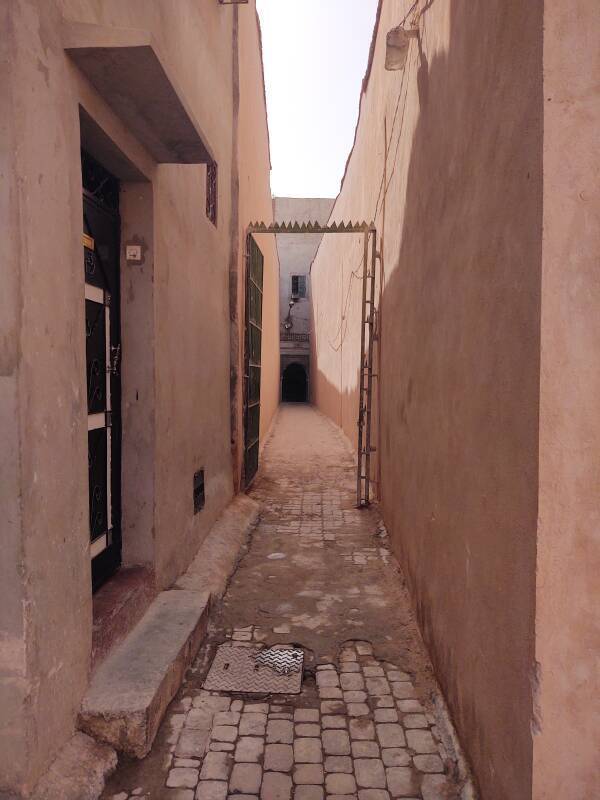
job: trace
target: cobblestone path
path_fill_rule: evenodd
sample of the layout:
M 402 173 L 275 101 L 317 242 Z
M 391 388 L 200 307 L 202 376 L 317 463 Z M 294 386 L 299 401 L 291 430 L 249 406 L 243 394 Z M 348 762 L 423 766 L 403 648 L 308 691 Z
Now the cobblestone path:
M 176 700 L 171 706 L 150 755 L 142 761 L 123 761 L 107 786 L 103 798 L 165 800 L 391 800 L 402 798 L 433 800 L 460 798 L 463 783 L 443 705 L 416 627 L 401 572 L 391 553 L 375 507 L 360 511 L 354 507 L 355 477 L 352 454 L 346 441 L 327 419 L 308 406 L 282 406 L 262 456 L 262 467 L 251 493 L 263 508 L 249 548 L 239 564 L 222 601 L 214 608 L 208 637 Z M 229 640 L 233 644 L 294 644 L 305 649 L 303 688 L 299 694 L 262 696 L 208 692 L 201 688 L 218 645 Z

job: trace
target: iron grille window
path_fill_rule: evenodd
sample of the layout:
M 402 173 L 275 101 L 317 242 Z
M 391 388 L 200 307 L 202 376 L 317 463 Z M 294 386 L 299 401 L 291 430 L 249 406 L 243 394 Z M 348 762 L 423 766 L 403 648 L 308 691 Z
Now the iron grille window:
M 306 298 L 306 275 L 292 275 L 292 297 L 297 298 Z
M 217 163 L 213 161 L 207 164 L 206 185 L 206 214 L 209 220 L 215 225 L 217 224 L 217 204 L 218 194 Z

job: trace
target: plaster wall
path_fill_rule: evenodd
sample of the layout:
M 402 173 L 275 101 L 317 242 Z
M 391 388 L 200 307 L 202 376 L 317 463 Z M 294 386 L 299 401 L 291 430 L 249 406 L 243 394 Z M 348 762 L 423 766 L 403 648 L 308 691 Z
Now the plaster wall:
M 544 22 L 544 224 L 542 270 L 540 461 L 536 627 L 536 723 L 534 729 L 534 799 L 541 800 L 564 796 L 579 800 L 598 794 L 600 739 L 600 623 L 597 612 L 600 607 L 600 511 L 598 491 L 600 468 L 600 419 L 598 414 L 600 331 L 600 275 L 600 103 L 600 7 L 592 0 L 579 0 L 567 8 L 557 0 L 546 0 Z
M 290 309 L 289 304 L 292 294 L 292 275 L 305 275 L 307 286 L 306 297 L 296 300 L 290 314 L 293 324 L 290 333 L 311 334 L 310 289 L 310 266 L 322 239 L 321 234 L 278 234 L 276 238 L 280 263 L 279 286 L 279 333 L 284 333 L 284 325 Z M 275 220 L 279 222 L 298 221 L 299 223 L 315 221 L 326 224 L 335 200 L 328 198 L 298 198 L 276 197 L 274 201 Z M 310 342 L 281 341 L 281 355 L 310 355 Z
M 250 222 L 258 220 L 268 222 L 273 221 L 273 205 L 270 186 L 270 152 L 261 45 L 260 25 L 254 1 L 239 8 L 239 63 L 240 97 L 238 146 L 239 174 L 239 213 L 237 237 L 240 244 L 238 256 L 238 287 L 237 291 L 238 319 L 245 322 L 245 246 L 246 228 Z M 255 239 L 264 257 L 263 282 L 260 437 L 261 445 L 265 441 L 279 403 L 279 261 L 275 239 L 272 235 L 257 235 Z M 243 376 L 244 340 L 242 325 L 238 349 L 238 371 Z M 241 422 L 243 381 L 239 381 L 238 401 L 239 418 Z M 237 476 L 241 475 L 243 444 L 239 449 Z M 243 443 L 243 431 L 241 427 L 237 437 Z
M 0 409 L 3 441 L 0 488 L 3 551 L 0 596 L 0 706 L 9 712 L 0 718 L 0 791 L 12 789 L 26 796 L 71 733 L 88 680 L 92 619 L 88 530 L 87 423 L 81 229 L 80 108 L 104 131 L 125 167 L 121 188 L 122 240 L 138 237 L 144 245 L 144 265 L 128 266 L 122 256 L 123 416 L 123 556 L 125 563 L 150 565 L 158 588 L 167 587 L 186 568 L 213 523 L 233 495 L 231 450 L 229 278 L 232 236 L 232 165 L 238 156 L 234 144 L 234 9 L 215 3 L 180 0 L 175 11 L 160 0 L 52 0 L 17 0 L 0 10 L 1 83 L 0 104 L 2 250 L 3 290 L 0 300 Z M 219 214 L 216 228 L 205 216 L 205 166 L 157 165 L 64 53 L 61 32 L 63 16 L 66 20 L 149 30 L 155 38 L 219 165 Z M 261 192 L 249 193 L 247 216 L 259 216 L 251 204 L 269 192 L 264 153 L 245 170 L 261 175 Z M 200 514 L 193 515 L 192 478 L 199 467 L 206 469 L 206 506 Z M 274 388 L 265 391 L 267 418 L 273 411 L 277 389 L 276 354 L 267 359 Z M 276 305 L 276 253 L 270 260 L 268 302 Z M 269 306 L 270 322 L 277 343 L 277 309 Z M 249 52 L 257 41 L 248 39 Z
M 537 495 L 542 187 L 542 2 L 425 2 L 418 24 L 421 38 L 411 44 L 405 71 L 384 71 L 386 33 L 407 18 L 411 2 L 382 0 L 370 67 L 364 84 L 355 143 L 331 221 L 374 220 L 383 257 L 376 371 L 380 376 L 375 406 L 376 443 L 380 460 L 375 468 L 384 519 L 407 576 L 421 628 L 459 734 L 486 799 L 519 800 L 532 797 L 532 678 L 534 671 L 534 633 Z M 315 401 L 355 442 L 359 356 L 362 237 L 339 235 L 324 238 L 311 270 L 315 341 L 312 366 Z

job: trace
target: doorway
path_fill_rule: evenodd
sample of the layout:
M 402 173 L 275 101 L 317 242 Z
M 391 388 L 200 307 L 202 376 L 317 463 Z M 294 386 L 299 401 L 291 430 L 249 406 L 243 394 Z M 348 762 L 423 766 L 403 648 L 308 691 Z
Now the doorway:
M 249 487 L 257 472 L 259 460 L 260 417 L 261 353 L 262 347 L 262 310 L 264 261 L 263 254 L 252 236 L 248 236 L 247 243 L 246 304 L 245 343 L 244 430 L 244 486 Z
M 119 181 L 88 154 L 82 150 L 83 217 L 83 264 L 84 270 L 88 440 L 89 525 L 92 587 L 95 592 L 121 565 L 121 400 L 120 275 L 119 262 L 120 242 Z
M 308 382 L 305 367 L 298 363 L 291 363 L 284 369 L 282 377 L 282 402 L 289 402 L 306 403 L 308 399 Z

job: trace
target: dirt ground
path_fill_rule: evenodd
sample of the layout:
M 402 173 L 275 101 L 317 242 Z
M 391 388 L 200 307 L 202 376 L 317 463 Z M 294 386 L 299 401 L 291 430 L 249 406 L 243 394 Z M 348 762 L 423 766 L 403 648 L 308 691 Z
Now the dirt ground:
M 355 467 L 349 444 L 331 422 L 308 405 L 282 405 L 262 454 L 260 471 L 250 493 L 261 505 L 261 516 L 222 600 L 213 609 L 208 636 L 188 677 L 169 709 L 151 753 L 142 762 L 122 759 L 102 798 L 146 797 L 155 800 L 222 800 L 231 794 L 284 800 L 321 800 L 324 796 L 381 800 L 398 797 L 458 798 L 464 783 L 441 699 L 415 621 L 401 571 L 391 552 L 375 505 L 366 510 L 355 509 Z M 227 642 L 246 645 L 294 644 L 305 652 L 301 695 L 210 694 L 201 688 L 218 645 Z M 330 725 L 340 732 L 341 744 L 331 744 Z M 241 743 L 245 724 L 253 741 Z M 289 747 L 293 763 L 286 763 L 286 751 L 273 749 Z M 303 753 L 307 747 L 316 753 L 305 762 Z M 277 733 L 275 722 L 290 730 Z M 277 752 L 282 760 L 278 768 L 273 759 Z M 250 745 L 253 755 L 244 755 Z

